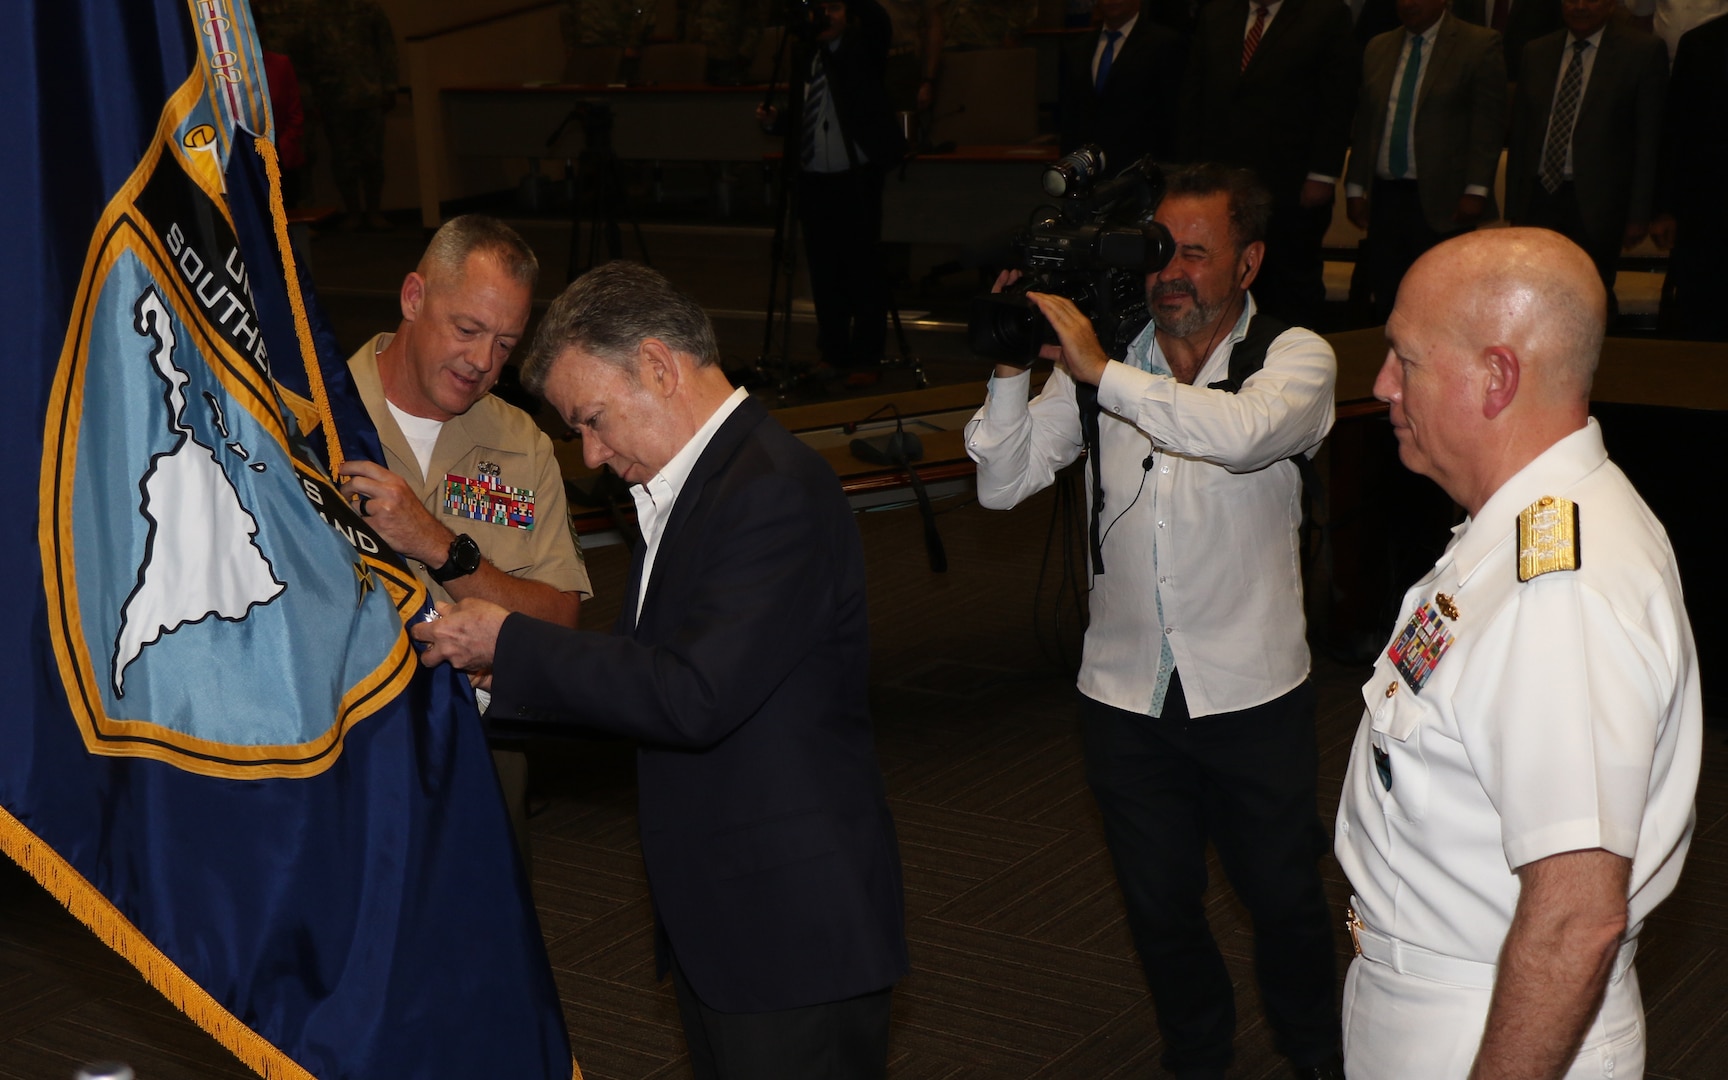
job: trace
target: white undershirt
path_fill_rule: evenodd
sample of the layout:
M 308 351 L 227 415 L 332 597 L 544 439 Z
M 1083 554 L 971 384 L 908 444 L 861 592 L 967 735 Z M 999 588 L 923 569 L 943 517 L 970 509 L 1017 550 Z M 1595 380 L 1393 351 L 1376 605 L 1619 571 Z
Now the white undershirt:
M 386 398 L 386 403 L 393 418 L 402 432 L 419 466 L 423 479 L 431 479 L 429 472 L 432 454 L 444 422 L 408 414 Z

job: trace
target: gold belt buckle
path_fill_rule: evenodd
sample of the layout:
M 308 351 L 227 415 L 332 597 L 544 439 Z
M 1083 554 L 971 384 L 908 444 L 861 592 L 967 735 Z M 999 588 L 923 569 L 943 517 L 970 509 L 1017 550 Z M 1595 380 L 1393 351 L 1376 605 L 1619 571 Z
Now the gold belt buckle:
M 1351 906 L 1347 908 L 1347 916 L 1345 922 L 1345 926 L 1351 937 L 1354 954 L 1359 957 L 1362 953 L 1360 942 L 1360 931 L 1365 929 L 1365 925 Z

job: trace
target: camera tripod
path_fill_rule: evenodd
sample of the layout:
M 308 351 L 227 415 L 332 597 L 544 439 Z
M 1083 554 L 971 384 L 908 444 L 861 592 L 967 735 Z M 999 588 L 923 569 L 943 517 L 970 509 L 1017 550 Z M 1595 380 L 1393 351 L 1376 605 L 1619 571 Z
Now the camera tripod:
M 615 117 L 608 102 L 594 100 L 578 102 L 545 141 L 550 153 L 572 121 L 581 121 L 584 147 L 575 158 L 565 157 L 565 183 L 570 205 L 570 231 L 566 281 L 572 281 L 599 261 L 601 240 L 604 236 L 607 259 L 623 258 L 621 219 L 629 221 L 643 263 L 653 265 L 638 219 L 627 215 L 625 190 L 618 158 L 611 143 Z M 581 260 L 583 224 L 589 229 L 586 260 Z M 585 219 L 582 209 L 584 187 L 588 195 L 589 211 Z

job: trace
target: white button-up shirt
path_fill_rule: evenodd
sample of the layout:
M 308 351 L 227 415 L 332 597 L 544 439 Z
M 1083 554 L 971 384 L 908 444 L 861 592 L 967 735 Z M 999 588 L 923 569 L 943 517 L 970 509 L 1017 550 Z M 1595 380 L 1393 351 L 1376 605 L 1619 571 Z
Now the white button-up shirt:
M 1338 817 L 1334 849 L 1354 889 L 1358 914 L 1378 932 L 1442 955 L 1495 964 L 1521 891 L 1516 868 L 1553 854 L 1600 848 L 1631 859 L 1628 939 L 1658 902 L 1672 891 L 1690 841 L 1703 726 L 1696 657 L 1674 557 L 1665 533 L 1619 469 L 1609 462 L 1594 419 L 1510 478 L 1463 526 L 1431 572 L 1406 593 L 1394 634 L 1363 691 L 1367 709 L 1353 749 Z M 1544 496 L 1569 499 L 1579 507 L 1580 566 L 1518 581 L 1518 515 Z M 1446 644 L 1425 679 L 1403 676 L 1388 652 L 1425 604 L 1425 637 Z
M 677 497 L 701 455 L 724 421 L 748 395 L 741 386 L 735 390 L 658 473 L 642 484 L 633 485 L 630 490 L 638 512 L 638 522 L 646 547 L 643 570 L 634 602 L 638 613 L 647 589 L 660 541 Z
M 1244 335 L 1255 308 L 1250 297 L 1244 313 L 1189 386 L 1171 377 L 1150 324 L 1129 350 L 1153 370 L 1112 362 L 1099 387 L 1105 575 L 1093 578 L 1079 689 L 1091 699 L 1132 712 L 1149 713 L 1154 699 L 1162 636 L 1168 639 L 1191 713 L 1198 716 L 1242 710 L 1274 699 L 1299 685 L 1309 672 L 1297 534 L 1300 517 L 1300 477 L 1291 456 L 1315 451 L 1333 423 L 1336 364 L 1330 345 L 1310 331 L 1293 327 L 1271 343 L 1264 367 L 1236 395 L 1206 386 L 1227 377 L 1229 354 Z M 1056 472 L 1079 458 L 1083 448 L 1073 381 L 1058 369 L 1037 398 L 1028 402 L 1030 375 L 992 380 L 986 405 L 967 426 L 967 451 L 978 464 L 978 501 L 989 508 L 1009 508 L 1052 483 Z

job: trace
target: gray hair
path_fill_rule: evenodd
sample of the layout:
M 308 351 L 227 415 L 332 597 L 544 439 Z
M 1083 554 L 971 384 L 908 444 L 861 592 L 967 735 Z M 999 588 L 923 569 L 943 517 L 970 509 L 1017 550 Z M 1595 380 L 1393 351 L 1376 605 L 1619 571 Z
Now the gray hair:
M 574 281 L 554 300 L 541 320 L 531 348 L 521 370 L 521 384 L 533 394 L 544 397 L 544 383 L 556 359 L 572 347 L 634 374 L 637 350 L 643 341 L 655 337 L 673 350 L 693 356 L 700 367 L 719 363 L 719 351 L 710 319 L 695 300 L 673 286 L 664 276 L 643 264 L 615 260 L 591 270 Z
M 1222 193 L 1228 196 L 1230 228 L 1238 253 L 1255 241 L 1264 241 L 1272 212 L 1272 196 L 1252 170 L 1215 163 L 1195 163 L 1177 167 L 1166 174 L 1166 196 L 1204 197 Z
M 532 288 L 537 280 L 539 264 L 533 251 L 516 231 L 499 219 L 483 214 L 468 214 L 449 219 L 434 235 L 421 259 L 419 270 L 424 277 L 434 268 L 451 275 L 447 280 L 459 281 L 469 257 L 477 253 L 491 254 L 514 281 Z

